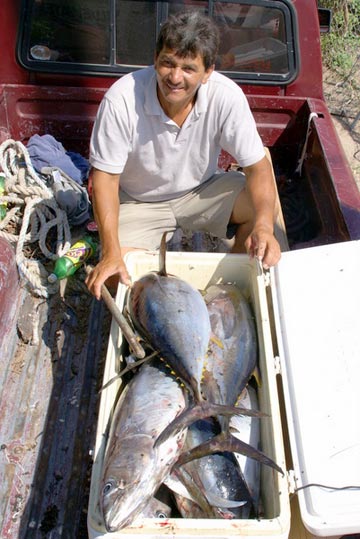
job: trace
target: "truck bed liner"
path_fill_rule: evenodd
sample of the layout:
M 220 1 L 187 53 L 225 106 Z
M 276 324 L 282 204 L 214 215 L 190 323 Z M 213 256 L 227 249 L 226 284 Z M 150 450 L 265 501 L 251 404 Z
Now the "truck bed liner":
M 5 471 L 0 484 L 0 513 L 4 519 L 2 526 L 2 539 L 17 537 L 31 539 L 48 537 L 55 538 L 87 538 L 86 515 L 88 499 L 89 474 L 96 424 L 99 385 L 110 325 L 110 316 L 101 302 L 94 299 L 85 291 L 73 286 L 80 279 L 78 273 L 67 285 L 64 300 L 57 295 L 47 301 L 36 299 L 24 293 L 21 319 L 13 330 L 16 341 L 16 352 L 10 362 L 0 370 L 0 405 L 1 423 L 0 451 L 1 469 Z M 27 323 L 29 319 L 34 321 L 35 343 L 30 327 Z M 36 322 L 40 336 L 36 339 Z

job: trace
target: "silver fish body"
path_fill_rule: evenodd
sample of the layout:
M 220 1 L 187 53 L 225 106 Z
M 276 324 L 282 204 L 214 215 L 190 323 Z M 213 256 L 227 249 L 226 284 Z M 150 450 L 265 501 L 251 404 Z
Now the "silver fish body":
M 214 453 L 189 462 L 184 467 L 187 473 L 196 484 L 202 494 L 213 508 L 213 518 L 243 518 L 244 510 L 248 513 L 247 507 L 252 507 L 252 500 L 241 470 L 233 453 L 229 452 Z M 219 434 L 218 422 L 212 418 L 200 420 L 189 426 L 186 441 L 186 449 L 197 446 Z M 186 503 L 177 495 L 178 508 L 183 517 L 192 518 L 205 518 L 209 515 L 200 509 L 202 505 L 195 497 L 189 496 L 197 503 L 193 504 Z
M 238 439 L 260 450 L 260 421 L 249 416 L 233 416 L 230 421 L 230 427 L 232 435 Z M 255 459 L 248 458 L 244 455 L 240 453 L 234 453 L 242 472 L 252 499 L 255 513 L 257 515 L 259 506 L 260 494 L 260 463 Z M 249 408 L 258 409 L 258 401 L 256 389 L 249 385 L 243 392 L 239 405 Z
M 169 438 L 165 442 L 154 447 L 154 443 L 160 432 L 185 408 L 185 399 L 183 391 L 174 378 L 165 370 L 160 369 L 153 362 L 142 366 L 126 387 L 118 400 L 112 421 L 104 459 L 100 496 L 100 506 L 107 531 L 117 531 L 130 524 L 145 508 L 165 478 L 169 473 L 183 446 L 186 431 Z
M 135 326 L 138 331 L 172 368 L 192 392 L 196 401 L 201 401 L 200 381 L 210 336 L 210 323 L 207 308 L 202 296 L 198 290 L 185 281 L 174 276 L 157 273 L 148 273 L 135 282 L 131 288 L 128 301 L 128 310 Z
M 204 299 L 207 305 L 210 319 L 212 334 L 210 341 L 208 357 L 205 368 L 202 385 L 202 390 L 205 396 L 209 401 L 232 406 L 236 403 L 239 396 L 246 385 L 257 364 L 258 354 L 257 333 L 253 314 L 249 303 L 237 286 L 229 284 L 219 284 L 208 287 Z

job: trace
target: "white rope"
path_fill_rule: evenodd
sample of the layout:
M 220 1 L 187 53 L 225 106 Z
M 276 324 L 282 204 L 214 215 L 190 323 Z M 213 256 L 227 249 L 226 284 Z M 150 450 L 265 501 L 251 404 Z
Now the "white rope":
M 48 272 L 42 263 L 38 260 L 25 256 L 25 245 L 37 242 L 41 251 L 47 259 L 55 260 L 68 251 L 71 245 L 71 234 L 66 212 L 59 207 L 54 196 L 53 192 L 37 174 L 32 165 L 27 149 L 22 143 L 9 139 L 2 143 L 0 147 L 0 164 L 6 177 L 5 184 L 6 195 L 0 197 L 0 204 L 6 203 L 12 206 L 0 223 L 0 235 L 16 245 L 16 260 L 20 275 L 27 280 L 33 293 L 41 297 L 46 297 L 58 290 L 58 284 L 50 285 L 47 280 Z M 47 235 L 54 226 L 57 230 L 57 244 L 55 253 L 49 250 L 46 244 Z
M 306 156 L 307 146 L 312 127 L 311 123 L 313 119 L 318 118 L 318 114 L 315 112 L 311 112 L 308 118 L 307 130 L 305 140 L 302 151 L 301 155 L 296 168 L 295 173 L 301 176 L 303 164 Z

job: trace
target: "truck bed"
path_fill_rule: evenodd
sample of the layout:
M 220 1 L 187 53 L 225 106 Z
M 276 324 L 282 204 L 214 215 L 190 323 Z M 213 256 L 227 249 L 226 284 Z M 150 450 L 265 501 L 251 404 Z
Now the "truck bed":
M 12 338 L 15 352 L 6 363 L 4 359 L 0 375 L 1 428 L 0 465 L 2 477 L 0 484 L 1 539 L 57 537 L 61 538 L 87 538 L 86 522 L 91 456 L 96 426 L 99 385 L 109 332 L 110 318 L 102 303 L 92 298 L 79 284 L 81 280 L 78 274 L 74 279 L 68 281 L 63 300 L 56 294 L 47 301 L 30 296 L 25 290 L 21 291 L 21 316 L 12 326 Z

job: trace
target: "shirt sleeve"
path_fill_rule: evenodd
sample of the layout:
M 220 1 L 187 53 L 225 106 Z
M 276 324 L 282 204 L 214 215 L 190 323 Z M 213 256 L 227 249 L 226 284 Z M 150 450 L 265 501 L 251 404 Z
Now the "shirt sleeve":
M 237 86 L 236 90 L 230 91 L 226 97 L 226 113 L 222 126 L 220 142 L 221 147 L 236 159 L 238 164 L 242 167 L 250 166 L 261 160 L 265 154 L 263 143 L 258 132 L 255 120 L 246 97 L 241 89 Z
M 131 131 L 128 119 L 128 113 L 125 101 L 120 97 L 115 104 L 105 96 L 100 104 L 95 122 L 93 128 L 90 143 L 90 152 L 89 161 L 92 166 L 102 171 L 114 174 L 121 174 L 123 170 L 127 160 L 131 145 Z

